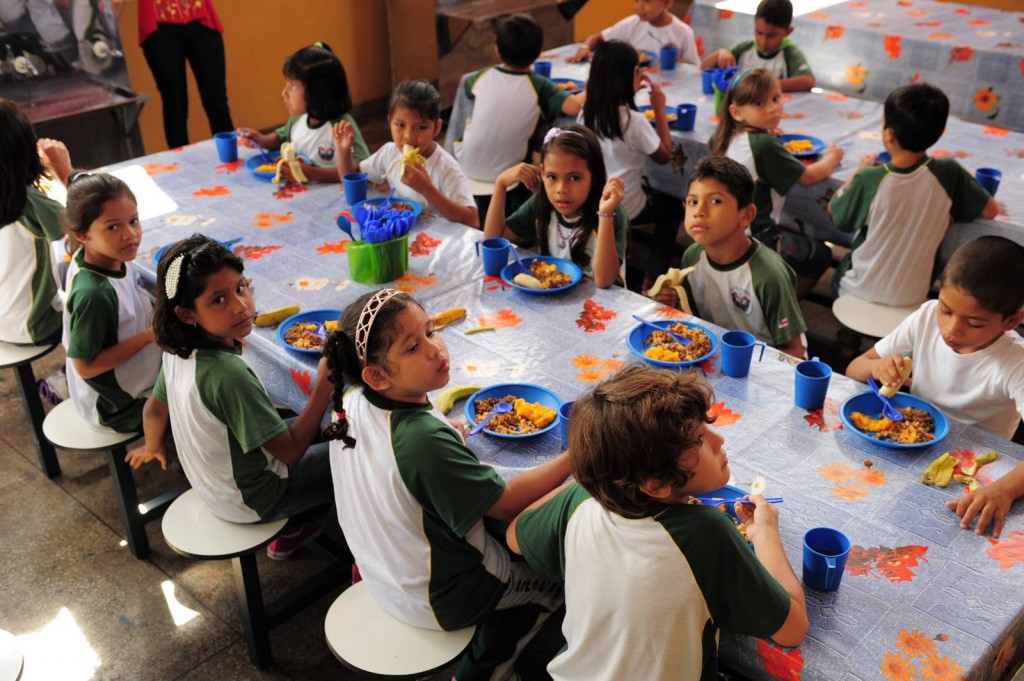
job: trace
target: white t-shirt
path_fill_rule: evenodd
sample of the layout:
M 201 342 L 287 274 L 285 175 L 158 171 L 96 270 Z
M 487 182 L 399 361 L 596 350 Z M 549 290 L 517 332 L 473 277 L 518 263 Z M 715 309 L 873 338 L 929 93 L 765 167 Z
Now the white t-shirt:
M 645 162 L 660 146 L 660 139 L 657 132 L 643 114 L 626 106 L 620 106 L 620 119 L 623 137 L 614 139 L 598 137 L 605 162 L 608 177 L 622 177 L 624 184 L 624 194 L 621 205 L 630 219 L 634 219 L 646 206 L 646 196 L 641 187 L 642 174 Z M 577 122 L 583 125 L 583 113 L 578 116 Z
M 459 206 L 476 206 L 470 184 L 456 159 L 437 143 L 434 151 L 426 161 L 425 168 L 432 182 L 439 192 Z M 409 198 L 419 202 L 426 208 L 429 204 L 425 198 L 402 182 L 398 164 L 391 165 L 403 155 L 394 142 L 388 142 L 368 158 L 360 163 L 360 171 L 367 173 L 369 182 L 379 184 L 386 180 L 398 197 Z
M 638 15 L 634 14 L 601 31 L 602 38 L 606 41 L 615 39 L 629 43 L 639 50 L 644 50 L 655 55 L 655 60 L 660 59 L 660 50 L 663 45 L 671 43 L 679 47 L 681 62 L 695 65 L 700 63 L 693 30 L 678 17 L 671 15 L 672 21 L 668 26 L 656 27 L 647 22 L 641 21 Z
M 1007 332 L 988 348 L 969 354 L 958 354 L 946 345 L 939 331 L 937 320 L 938 301 L 929 300 L 900 324 L 895 330 L 875 344 L 875 350 L 883 357 L 891 354 L 908 355 L 914 359 L 911 392 L 934 404 L 955 420 L 984 429 L 1002 438 L 1011 439 L 1024 412 L 1024 340 L 1013 330 Z

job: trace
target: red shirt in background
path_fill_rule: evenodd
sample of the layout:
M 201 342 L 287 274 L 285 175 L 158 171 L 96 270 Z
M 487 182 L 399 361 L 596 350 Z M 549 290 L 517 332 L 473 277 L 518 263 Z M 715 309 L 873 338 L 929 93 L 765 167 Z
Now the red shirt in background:
M 182 24 L 194 21 L 199 21 L 208 28 L 223 33 L 223 28 L 216 13 L 212 0 L 140 0 L 138 8 L 139 43 L 142 44 L 157 28 L 157 23 L 169 23 Z

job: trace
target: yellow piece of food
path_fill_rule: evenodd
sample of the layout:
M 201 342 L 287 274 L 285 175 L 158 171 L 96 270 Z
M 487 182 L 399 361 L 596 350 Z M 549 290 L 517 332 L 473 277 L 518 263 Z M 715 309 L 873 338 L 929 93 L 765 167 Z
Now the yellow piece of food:
M 680 309 L 688 314 L 692 314 L 688 299 L 682 284 L 686 277 L 696 270 L 695 265 L 684 269 L 670 268 L 667 273 L 660 275 L 656 280 L 653 286 L 648 290 L 647 295 L 652 298 L 658 295 L 663 285 L 669 285 L 674 288 L 678 296 Z
M 257 315 L 254 320 L 255 325 L 261 327 L 268 327 L 276 325 L 291 316 L 299 313 L 300 305 L 289 305 Z
M 339 324 L 338 320 L 329 320 L 324 322 L 324 329 L 329 332 L 337 331 Z
M 672 362 L 677 362 L 681 361 L 681 357 L 678 352 L 657 346 L 653 346 L 644 352 L 647 357 L 661 361 Z
M 557 415 L 556 411 L 546 407 L 539 403 L 528 403 L 524 398 L 517 398 L 513 404 L 515 412 L 519 417 L 529 419 L 532 423 L 539 428 L 543 428 L 552 423 Z
M 459 385 L 457 386 L 451 386 L 443 390 L 435 397 L 434 402 L 438 409 L 443 413 L 450 411 L 458 400 L 467 398 L 480 390 L 480 386 L 474 385 Z
M 277 167 L 277 163 L 264 163 L 256 166 L 255 170 L 259 172 L 269 173 L 274 171 L 276 174 Z
M 931 462 L 923 474 L 921 479 L 923 484 L 943 487 L 947 487 L 952 479 L 954 469 L 958 460 L 947 452 L 942 455 Z
M 449 324 L 462 319 L 466 316 L 467 312 L 465 308 L 461 307 L 453 307 L 430 316 L 431 321 L 436 329 L 440 329 Z
M 886 418 L 876 419 L 859 412 L 851 412 L 850 419 L 857 428 L 864 431 L 873 432 L 880 432 L 889 429 L 892 425 L 892 421 Z
M 808 151 L 814 148 L 814 143 L 806 139 L 801 139 L 797 140 L 792 140 L 784 143 L 784 148 L 791 153 L 796 153 Z
M 908 356 L 903 356 L 904 368 L 902 374 L 902 380 L 900 381 L 900 385 L 906 382 L 912 371 L 913 360 Z M 891 386 L 883 386 L 879 389 L 879 393 L 884 396 L 891 398 L 898 392 L 900 386 L 893 387 Z
M 653 120 L 655 117 L 655 112 L 651 109 L 649 109 L 644 111 L 644 113 L 645 117 L 649 120 Z
M 272 179 L 272 183 L 279 184 L 281 180 L 281 169 L 284 164 L 288 165 L 292 175 L 292 180 L 299 184 L 308 183 L 308 179 L 304 174 L 296 151 L 292 142 L 286 142 L 281 145 L 281 156 L 276 165 L 276 176 Z
M 512 281 L 515 284 L 523 287 L 535 289 L 545 289 L 544 285 L 535 276 L 521 272 L 516 274 Z
M 416 167 L 422 167 L 426 164 L 426 159 L 420 152 L 420 148 L 405 144 L 402 151 L 402 156 L 395 160 L 387 169 L 385 176 L 389 175 L 397 166 L 399 175 L 403 175 L 407 164 Z

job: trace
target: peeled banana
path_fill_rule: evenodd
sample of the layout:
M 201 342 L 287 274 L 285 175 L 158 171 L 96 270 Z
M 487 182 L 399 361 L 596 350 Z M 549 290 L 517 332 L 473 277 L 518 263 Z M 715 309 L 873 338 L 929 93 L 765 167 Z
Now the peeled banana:
M 660 275 L 648 291 L 647 295 L 652 298 L 660 292 L 663 285 L 669 284 L 675 289 L 679 299 L 679 304 L 681 309 L 688 314 L 692 314 L 688 299 L 682 284 L 686 277 L 690 274 L 695 271 L 696 267 L 692 266 L 682 269 L 674 268 L 670 268 L 667 273 Z
M 890 398 L 894 396 L 899 391 L 899 387 L 903 385 L 909 377 L 912 371 L 912 358 L 908 356 L 904 356 L 903 359 L 904 366 L 901 379 L 899 385 L 895 386 L 883 386 L 879 389 L 879 393 L 884 396 Z
M 299 305 L 292 304 L 257 315 L 254 320 L 255 325 L 261 327 L 269 327 L 274 326 L 291 316 L 299 313 L 300 309 Z
M 512 281 L 515 284 L 523 287 L 535 289 L 543 289 L 544 287 L 542 283 L 532 275 L 521 272 L 516 274 Z
M 420 152 L 419 147 L 412 147 L 411 145 L 405 144 L 402 151 L 402 156 L 394 161 L 388 168 L 385 176 L 390 175 L 392 171 L 397 167 L 399 176 L 404 174 L 406 165 L 412 165 L 416 167 L 420 167 L 424 166 L 427 160 Z
M 443 390 L 435 397 L 434 402 L 438 409 L 443 413 L 450 411 L 458 400 L 464 399 L 472 395 L 482 388 L 476 385 L 459 385 L 457 386 L 450 386 Z
M 290 142 L 286 142 L 281 145 L 281 155 L 278 161 L 275 175 L 272 180 L 274 184 L 279 184 L 281 180 L 281 169 L 283 164 L 288 164 L 291 171 L 292 178 L 296 183 L 301 184 L 308 182 L 308 178 L 304 175 L 297 155 L 294 148 L 294 144 Z
M 467 313 L 466 309 L 462 307 L 453 307 L 430 316 L 430 319 L 435 329 L 438 330 L 465 317 Z

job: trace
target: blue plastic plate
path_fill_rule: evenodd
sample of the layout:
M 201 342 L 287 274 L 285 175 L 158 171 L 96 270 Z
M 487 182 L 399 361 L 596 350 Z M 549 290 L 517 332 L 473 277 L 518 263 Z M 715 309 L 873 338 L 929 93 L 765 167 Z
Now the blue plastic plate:
M 664 328 L 672 325 L 678 322 L 701 330 L 708 335 L 711 345 L 709 352 L 702 356 L 695 359 L 679 362 L 669 362 L 655 359 L 648 357 L 644 354 L 647 349 L 645 342 L 653 331 L 647 325 L 639 324 L 633 328 L 627 337 L 627 344 L 630 350 L 644 361 L 653 365 L 669 368 L 679 368 L 691 366 L 697 364 L 711 356 L 715 353 L 718 347 L 718 338 L 711 330 L 699 324 L 687 321 L 677 320 L 652 320 L 654 325 Z
M 562 90 L 570 94 L 577 94 L 582 93 L 585 89 L 585 82 L 581 80 L 566 78 L 552 78 L 551 80 Z
M 815 156 L 820 154 L 826 149 L 827 145 L 820 139 L 812 136 L 800 134 L 783 134 L 778 139 L 783 143 L 800 140 L 806 140 L 811 142 L 814 146 L 810 150 L 799 152 L 791 152 L 795 157 L 800 158 Z
M 949 421 L 945 414 L 934 405 L 920 398 L 904 392 L 899 392 L 889 400 L 898 408 L 911 407 L 927 411 L 932 416 L 935 426 L 934 439 L 922 443 L 904 444 L 876 438 L 874 433 L 862 431 L 853 424 L 850 418 L 852 412 L 860 412 L 874 418 L 881 418 L 882 406 L 881 401 L 871 390 L 852 396 L 844 401 L 838 413 L 847 430 L 879 446 L 896 449 L 910 449 L 930 446 L 939 442 L 948 435 L 950 427 Z
M 676 110 L 676 105 L 666 105 L 666 115 L 668 123 L 672 126 L 676 121 L 678 117 Z M 637 109 L 646 116 L 646 112 L 653 108 L 649 105 L 641 105 Z M 653 118 L 648 118 L 648 120 L 652 126 L 656 126 L 656 120 Z
M 558 412 L 563 401 L 552 391 L 536 384 L 526 384 L 508 383 L 490 386 L 477 392 L 466 401 L 464 411 L 470 426 L 476 423 L 476 413 L 475 402 L 480 399 L 497 398 L 512 395 L 518 398 L 522 398 L 531 403 L 537 402 Z M 534 437 L 547 432 L 557 427 L 560 417 L 556 416 L 554 420 L 547 426 L 535 432 L 526 434 L 508 434 L 494 433 L 486 427 L 482 431 L 492 437 L 511 439 L 522 439 Z
M 307 349 L 294 347 L 285 340 L 285 333 L 298 323 L 322 323 L 328 321 L 336 321 L 340 319 L 343 310 L 337 309 L 318 309 L 305 312 L 301 312 L 286 319 L 277 326 L 276 336 L 279 344 L 290 351 L 318 357 L 321 353 L 321 349 Z
M 546 289 L 537 289 L 526 287 L 513 283 L 513 279 L 519 272 L 518 264 L 514 261 L 509 263 L 501 271 L 500 276 L 505 284 L 525 293 L 530 294 L 549 294 L 564 291 L 576 285 L 582 279 L 583 273 L 581 268 L 573 261 L 552 256 L 534 256 L 521 258 L 524 265 L 528 270 L 534 259 L 553 264 L 557 267 L 558 271 L 568 274 L 572 277 L 570 283 L 562 287 Z
M 262 180 L 271 181 L 274 177 L 277 170 L 268 172 L 257 170 L 257 167 L 265 163 L 262 156 L 258 154 L 255 156 L 251 157 L 245 161 L 245 167 L 251 171 L 254 176 Z M 268 151 L 267 153 L 273 160 L 275 164 L 280 157 L 280 151 Z M 310 159 L 301 153 L 298 157 L 307 163 L 311 163 Z
M 396 204 L 407 204 L 414 214 L 414 223 L 423 212 L 423 206 L 418 202 L 414 200 L 400 197 L 396 197 L 392 199 L 392 207 Z M 353 205 L 352 208 L 362 204 L 378 206 L 386 201 L 386 197 L 380 197 L 366 200 Z M 349 212 L 355 214 L 352 210 Z

